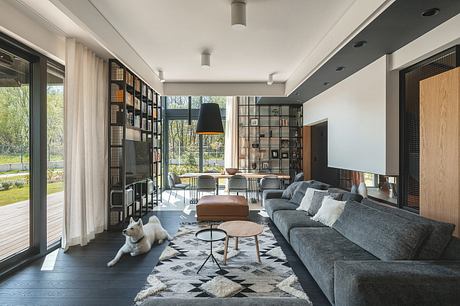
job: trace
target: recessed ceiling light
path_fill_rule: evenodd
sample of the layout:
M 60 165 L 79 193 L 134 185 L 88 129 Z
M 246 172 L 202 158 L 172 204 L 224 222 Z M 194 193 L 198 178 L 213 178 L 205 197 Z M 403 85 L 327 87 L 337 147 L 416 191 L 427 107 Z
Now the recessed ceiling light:
M 246 27 L 246 2 L 243 0 L 233 0 L 231 4 L 231 24 L 233 28 L 238 29 L 242 29 Z
M 159 75 L 160 82 L 164 83 L 165 82 L 164 75 L 164 74 L 162 70 L 159 70 L 158 73 L 158 77 Z
M 345 67 L 344 66 L 340 66 L 336 68 L 336 71 L 341 71 L 345 69 Z
M 208 51 L 204 51 L 201 55 L 201 67 L 206 68 L 210 68 L 210 53 Z
M 267 85 L 272 85 L 274 81 L 273 79 L 274 73 L 270 73 L 268 76 Z
M 356 48 L 360 48 L 366 45 L 367 43 L 367 41 L 363 41 L 365 40 L 361 41 L 358 41 L 353 44 L 353 47 Z
M 425 17 L 429 17 L 437 15 L 440 11 L 438 8 L 431 8 L 426 10 L 421 13 L 421 16 Z
M 300 93 L 298 92 L 295 93 L 296 96 L 300 96 Z
M 324 82 L 323 84 L 324 86 L 328 86 L 329 84 L 329 82 Z

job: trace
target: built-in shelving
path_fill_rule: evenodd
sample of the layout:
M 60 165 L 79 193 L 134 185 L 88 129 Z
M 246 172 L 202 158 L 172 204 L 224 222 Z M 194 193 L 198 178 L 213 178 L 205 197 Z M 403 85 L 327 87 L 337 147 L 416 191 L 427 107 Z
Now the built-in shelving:
M 161 152 L 161 100 L 156 92 L 131 71 L 116 59 L 110 59 L 109 64 L 109 127 L 108 133 L 109 185 L 109 228 L 117 228 L 121 225 L 130 217 L 135 216 L 140 217 L 150 210 L 161 201 L 161 177 L 162 169 Z M 137 176 L 127 172 L 127 143 L 141 143 L 143 148 L 148 148 L 148 171 L 144 171 L 147 175 Z
M 279 173 L 288 174 L 292 177 L 302 170 L 302 105 L 262 105 L 256 104 L 255 99 L 249 99 L 244 102 L 239 102 L 238 109 L 238 168 L 244 172 L 254 172 Z

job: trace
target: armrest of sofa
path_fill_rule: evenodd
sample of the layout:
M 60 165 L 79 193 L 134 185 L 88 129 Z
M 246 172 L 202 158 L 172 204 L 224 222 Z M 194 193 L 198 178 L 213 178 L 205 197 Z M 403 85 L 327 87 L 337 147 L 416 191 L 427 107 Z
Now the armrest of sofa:
M 274 189 L 266 189 L 268 190 L 264 190 L 262 194 L 262 205 L 266 204 L 265 203 L 265 200 L 279 198 L 281 198 L 282 194 L 284 190 Z
M 460 261 L 336 261 L 334 265 L 334 290 L 335 304 L 339 306 L 344 305 L 453 305 L 460 301 Z

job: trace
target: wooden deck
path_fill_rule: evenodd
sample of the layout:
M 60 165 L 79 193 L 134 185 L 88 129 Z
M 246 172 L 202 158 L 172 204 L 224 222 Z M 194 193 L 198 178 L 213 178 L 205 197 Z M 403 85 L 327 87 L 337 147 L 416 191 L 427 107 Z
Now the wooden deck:
M 19 252 L 28 248 L 30 239 L 29 234 L 29 228 L 30 224 L 29 219 L 29 200 L 20 202 L 0 207 L 0 222 L 2 229 L 0 232 L 0 261 Z M 48 245 L 60 239 L 62 231 L 63 206 L 64 194 L 62 191 L 48 196 L 48 210 L 47 214 L 48 218 L 48 228 L 47 237 Z

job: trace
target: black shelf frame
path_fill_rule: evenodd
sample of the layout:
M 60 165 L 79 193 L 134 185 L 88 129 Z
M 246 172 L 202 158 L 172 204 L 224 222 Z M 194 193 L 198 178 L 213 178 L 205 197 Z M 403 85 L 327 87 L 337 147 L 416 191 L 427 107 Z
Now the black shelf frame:
M 247 102 L 240 102 L 238 105 L 238 168 L 243 172 L 276 173 L 288 174 L 293 178 L 297 173 L 302 171 L 303 148 L 302 147 L 302 115 L 302 105 L 265 105 L 257 104 L 255 99 L 249 98 Z M 272 150 L 278 151 L 278 157 L 272 156 Z M 254 125 L 250 124 L 253 119 L 258 121 Z M 287 158 L 283 158 L 283 153 L 287 154 Z M 244 157 L 241 155 L 244 150 Z M 280 120 L 287 120 L 283 122 Z
M 158 128 L 161 128 L 161 116 L 153 116 L 160 113 L 161 106 L 158 94 L 135 74 L 116 59 L 109 59 L 109 79 L 108 94 L 109 106 L 108 115 L 109 119 L 108 130 L 108 180 L 109 230 L 117 230 L 124 226 L 130 217 L 141 217 L 154 208 L 161 200 L 161 188 L 158 183 L 161 172 L 161 156 L 157 147 L 161 147 L 161 135 L 158 135 Z M 144 178 L 137 180 L 127 179 L 126 170 L 126 140 L 140 141 L 149 143 L 150 174 L 148 178 Z M 133 202 L 128 204 L 127 194 L 132 188 Z

